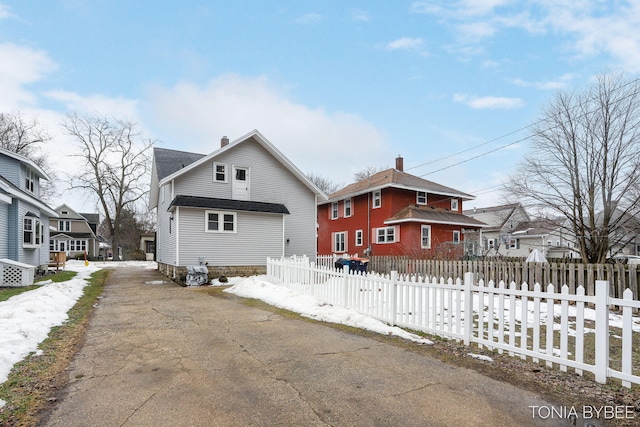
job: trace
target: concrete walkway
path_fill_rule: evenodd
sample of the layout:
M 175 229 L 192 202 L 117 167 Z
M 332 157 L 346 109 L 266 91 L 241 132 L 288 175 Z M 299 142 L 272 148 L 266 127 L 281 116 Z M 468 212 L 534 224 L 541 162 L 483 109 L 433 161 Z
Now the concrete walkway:
M 534 394 L 488 378 L 474 371 L 452 366 L 394 345 L 340 331 L 321 324 L 290 319 L 228 299 L 217 298 L 198 292 L 198 288 L 182 288 L 170 282 L 157 283 L 166 279 L 157 272 L 135 268 L 122 268 L 113 272 L 88 330 L 85 343 L 69 369 L 70 382 L 44 426 L 431 426 L 548 426 L 569 425 L 566 420 L 533 418 L 531 405 L 551 405 Z

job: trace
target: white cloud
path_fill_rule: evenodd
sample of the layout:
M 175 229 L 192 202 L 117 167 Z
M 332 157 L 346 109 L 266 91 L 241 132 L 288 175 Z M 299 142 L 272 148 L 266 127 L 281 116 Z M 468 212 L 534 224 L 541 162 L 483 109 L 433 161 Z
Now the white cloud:
M 538 89 L 547 90 L 559 90 L 568 87 L 571 81 L 577 76 L 571 73 L 565 73 L 554 80 L 546 81 L 532 82 L 523 80 L 519 78 L 513 79 L 512 78 L 511 83 L 517 86 L 526 87 L 533 87 Z
M 315 13 L 308 13 L 306 14 L 301 16 L 296 19 L 296 23 L 304 25 L 315 25 L 320 24 L 323 20 L 324 22 L 324 18 L 321 14 Z
M 492 96 L 476 97 L 465 94 L 454 94 L 454 102 L 465 104 L 470 107 L 476 109 L 493 109 L 508 110 L 521 108 L 525 105 L 523 100 L 519 98 L 499 97 Z
M 420 48 L 424 43 L 423 39 L 419 38 L 414 38 L 404 37 L 393 41 L 386 44 L 386 48 L 390 50 L 409 50 L 413 49 Z
M 44 93 L 49 98 L 64 104 L 65 110 L 77 112 L 79 114 L 97 115 L 109 118 L 113 117 L 121 120 L 139 122 L 138 101 L 121 97 L 112 98 L 97 94 L 85 96 L 72 92 L 61 90 L 53 90 Z
M 145 120 L 169 138 L 162 142 L 164 147 L 204 153 L 209 153 L 219 148 L 220 139 L 224 134 L 233 140 L 256 128 L 273 143 L 305 173 L 312 172 L 326 177 L 335 182 L 347 184 L 352 181 L 353 174 L 369 165 L 387 165 L 393 162 L 393 153 L 388 146 L 382 132 L 373 125 L 357 115 L 339 111 L 330 112 L 321 107 L 313 108 L 294 102 L 285 89 L 276 85 L 264 77 L 245 77 L 230 73 L 213 79 L 202 87 L 188 82 L 169 87 L 150 87 L 146 103 L 150 116 Z
M 366 22 L 370 21 L 370 17 L 368 13 L 367 12 L 362 10 L 357 9 L 352 11 L 352 19 L 355 21 L 362 22 Z
M 37 97 L 30 91 L 25 88 L 26 85 L 34 83 L 42 79 L 48 74 L 57 68 L 56 64 L 51 60 L 46 52 L 29 48 L 11 43 L 0 43 L 0 92 L 2 95 L 0 98 L 0 110 L 9 110 L 18 108 L 24 105 L 34 105 L 37 101 Z
M 3 19 L 15 16 L 10 12 L 10 8 L 8 6 L 1 4 L 0 5 L 0 20 Z

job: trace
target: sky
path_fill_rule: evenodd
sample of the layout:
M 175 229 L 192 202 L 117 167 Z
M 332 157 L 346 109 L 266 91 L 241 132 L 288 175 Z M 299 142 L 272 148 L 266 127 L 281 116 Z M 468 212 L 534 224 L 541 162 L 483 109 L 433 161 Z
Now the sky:
M 77 144 L 59 128 L 67 114 L 75 113 L 131 121 L 158 147 L 209 154 L 219 147 L 222 135 L 234 140 L 256 128 L 303 172 L 317 174 L 343 186 L 352 182 L 354 173 L 369 167 L 386 168 L 395 166 L 395 156 L 402 155 L 407 172 L 476 196 L 476 200 L 465 202 L 464 209 L 505 203 L 500 187 L 531 149 L 526 128 L 537 120 L 558 91 L 583 91 L 596 75 L 611 72 L 635 75 L 640 69 L 640 1 L 570 0 L 418 0 L 414 1 L 334 0 L 144 1 L 108 0 L 0 0 L 0 112 L 20 112 L 41 122 L 53 138 L 44 149 L 59 178 L 72 171 Z M 67 190 L 59 199 L 79 211 L 92 211 L 94 199 Z
M 0 303 L 0 384 L 6 381 L 13 366 L 31 353 L 42 354 L 38 346 L 48 335 L 52 327 L 63 324 L 68 318 L 67 313 L 82 295 L 92 273 L 106 266 L 101 262 L 91 262 L 86 267 L 83 261 L 69 260 L 66 265 L 66 270 L 79 272 L 76 276 L 68 281 L 55 283 L 50 281 L 43 282 L 41 287 L 20 294 Z M 390 326 L 376 319 L 353 310 L 328 303 L 314 296 L 299 294 L 278 283 L 275 278 L 264 275 L 245 277 L 232 277 L 224 284 L 215 279 L 210 282 L 211 286 L 230 286 L 224 291 L 242 297 L 262 300 L 271 305 L 289 310 L 318 321 L 342 324 L 386 335 L 394 335 L 424 345 L 430 345 L 432 341 L 398 327 Z M 125 261 L 127 262 L 108 262 L 108 268 L 130 267 L 149 269 L 157 269 L 156 262 Z M 622 316 L 612 312 L 609 315 L 609 327 L 619 328 L 623 325 Z M 527 322 L 531 326 L 535 320 L 533 313 L 533 301 L 529 301 L 529 309 L 527 313 Z M 145 281 L 144 286 L 167 286 L 168 280 Z M 509 319 L 508 308 L 502 311 L 496 305 L 492 319 L 501 315 Z M 587 308 L 584 315 L 586 320 L 595 320 L 595 310 Z M 519 321 L 523 318 L 519 299 L 515 308 L 515 317 Z M 640 318 L 633 316 L 633 332 L 640 332 Z M 469 352 L 468 356 L 491 362 L 491 358 Z M 540 306 L 542 320 L 546 318 L 546 303 Z M 558 318 L 561 314 L 561 307 L 557 303 L 554 307 L 554 313 Z M 569 317 L 576 317 L 575 306 L 570 306 Z M 584 333 L 594 333 L 592 329 L 585 328 Z M 575 329 L 569 328 L 569 334 L 575 334 Z M 6 403 L 0 398 L 0 409 Z M 475 301 L 473 306 L 478 308 L 479 302 Z M 484 315 L 488 319 L 486 311 Z

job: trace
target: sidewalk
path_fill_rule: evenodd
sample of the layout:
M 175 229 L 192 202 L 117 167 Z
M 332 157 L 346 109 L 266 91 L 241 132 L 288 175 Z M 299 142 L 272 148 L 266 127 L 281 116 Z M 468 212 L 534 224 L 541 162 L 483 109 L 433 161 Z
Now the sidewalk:
M 567 420 L 533 418 L 531 406 L 553 406 L 534 394 L 488 378 L 474 371 L 451 366 L 417 353 L 369 338 L 354 335 L 312 322 L 290 319 L 228 299 L 211 297 L 191 288 L 181 288 L 156 272 L 135 268 L 122 268 L 113 272 L 88 330 L 85 343 L 69 369 L 70 382 L 44 426 L 437 426 L 555 426 L 570 425 Z

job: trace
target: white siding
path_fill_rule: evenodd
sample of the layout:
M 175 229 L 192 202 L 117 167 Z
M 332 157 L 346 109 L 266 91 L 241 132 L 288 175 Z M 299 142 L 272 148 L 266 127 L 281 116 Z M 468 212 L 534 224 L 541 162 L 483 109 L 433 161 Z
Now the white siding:
M 180 255 L 179 264 L 183 266 L 192 265 L 197 265 L 200 257 L 211 266 L 266 265 L 266 257 L 282 257 L 283 237 L 283 220 L 281 214 L 268 214 L 237 211 L 237 233 L 217 233 L 205 232 L 205 209 L 193 208 L 180 208 L 179 212 L 180 246 L 179 251 Z
M 157 237 L 158 241 L 163 243 L 156 246 L 157 255 L 156 253 L 157 261 L 159 262 L 171 265 L 176 265 L 176 221 L 169 219 L 174 215 L 170 212 L 168 212 L 168 208 L 172 199 L 170 193 L 171 183 L 160 188 L 160 193 L 165 192 L 165 196 L 163 200 L 161 193 L 158 198 L 157 219 Z
M 0 202 L 0 258 L 9 258 L 9 253 L 8 242 L 9 238 L 8 234 L 9 230 L 8 223 L 9 213 L 8 215 L 9 205 L 4 203 Z
M 285 217 L 285 240 L 290 239 L 285 248 L 285 255 L 307 255 L 313 259 L 316 254 L 316 203 L 315 194 L 258 143 L 253 140 L 248 140 L 214 158 L 215 162 L 228 164 L 227 168 L 229 175 L 235 166 L 250 167 L 250 200 L 255 201 L 284 204 L 291 213 Z M 232 179 L 230 175 L 227 183 L 213 182 L 213 160 L 203 164 L 176 179 L 175 195 L 188 195 L 204 197 L 231 198 Z M 262 232 L 267 232 L 266 227 Z M 184 265 L 181 258 L 180 264 Z

